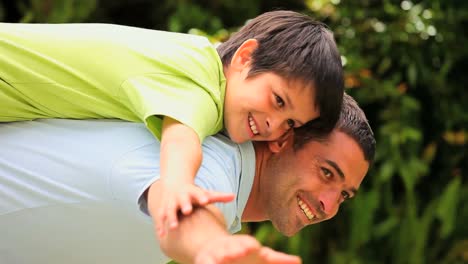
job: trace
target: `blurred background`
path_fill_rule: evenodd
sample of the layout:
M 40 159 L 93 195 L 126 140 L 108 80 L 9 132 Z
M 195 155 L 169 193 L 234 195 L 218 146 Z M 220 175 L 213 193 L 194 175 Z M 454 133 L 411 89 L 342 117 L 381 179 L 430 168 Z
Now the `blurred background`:
M 468 42 L 468 0 L 426 0 L 422 1 L 378 0 L 347 1 L 343 0 L 197 0 L 1 0 L 0 5 L 0 21 L 29 23 L 102 22 L 205 35 L 215 42 L 222 41 L 249 19 L 263 12 L 278 9 L 290 9 L 302 12 L 328 24 L 335 34 L 346 73 L 346 89 L 360 104 L 365 111 L 377 137 L 377 157 L 356 198 L 343 204 L 337 217 L 329 221 L 308 227 L 294 237 L 287 238 L 276 232 L 269 223 L 245 225 L 243 231 L 254 235 L 263 243 L 276 249 L 301 256 L 304 263 L 344 263 L 348 264 L 373 263 L 468 263 L 468 118 Z

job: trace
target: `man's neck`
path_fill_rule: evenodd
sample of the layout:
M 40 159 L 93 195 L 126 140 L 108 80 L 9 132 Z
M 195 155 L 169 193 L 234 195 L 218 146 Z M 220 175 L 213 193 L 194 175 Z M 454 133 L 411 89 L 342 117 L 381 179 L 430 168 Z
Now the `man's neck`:
M 250 194 L 242 216 L 242 222 L 256 222 L 268 220 L 262 206 L 261 193 L 262 172 L 263 172 L 264 165 L 271 154 L 272 154 L 268 147 L 268 144 L 265 142 L 253 142 L 255 153 L 256 160 L 255 165 L 255 175 L 254 180 Z

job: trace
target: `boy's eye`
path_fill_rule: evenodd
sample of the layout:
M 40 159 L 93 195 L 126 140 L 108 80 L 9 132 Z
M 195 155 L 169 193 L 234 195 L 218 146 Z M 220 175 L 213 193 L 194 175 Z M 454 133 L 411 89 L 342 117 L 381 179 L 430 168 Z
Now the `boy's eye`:
M 283 107 L 284 106 L 284 102 L 282 98 L 275 94 L 275 98 L 276 102 L 279 107 Z
M 345 191 L 342 191 L 341 194 L 344 200 L 348 200 L 350 197 L 349 193 Z
M 290 128 L 294 128 L 295 126 L 295 121 L 291 119 L 288 119 L 287 121 L 288 125 Z
M 322 171 L 325 177 L 328 179 L 332 177 L 332 172 L 329 170 L 325 168 L 322 168 Z

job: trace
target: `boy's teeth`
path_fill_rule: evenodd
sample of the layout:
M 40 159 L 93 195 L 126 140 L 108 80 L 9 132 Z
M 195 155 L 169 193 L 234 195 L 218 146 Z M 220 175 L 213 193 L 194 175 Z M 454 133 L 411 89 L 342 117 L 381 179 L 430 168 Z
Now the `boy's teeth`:
M 307 205 L 298 197 L 297 199 L 298 203 L 298 204 L 300 208 L 309 220 L 312 221 L 315 217 L 315 215 L 313 215 Z
M 256 127 L 255 122 L 254 122 L 252 117 L 250 115 L 249 118 L 248 117 L 249 121 L 250 127 L 254 135 L 257 135 L 259 133 Z

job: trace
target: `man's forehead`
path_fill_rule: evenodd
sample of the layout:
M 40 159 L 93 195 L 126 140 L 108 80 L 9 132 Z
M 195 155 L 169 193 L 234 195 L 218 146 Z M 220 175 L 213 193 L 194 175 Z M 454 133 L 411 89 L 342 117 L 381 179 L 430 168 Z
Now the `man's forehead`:
M 352 163 L 368 163 L 365 159 L 361 148 L 356 141 L 345 133 L 335 129 L 331 134 L 328 135 L 326 139 L 312 140 L 306 143 L 299 149 L 295 152 L 300 152 L 300 155 L 308 157 L 311 161 L 314 160 L 321 163 L 332 163 L 339 167 L 348 167 L 352 166 Z
M 330 160 L 335 163 L 337 162 L 333 159 L 334 158 L 327 154 L 333 150 L 333 148 L 330 148 L 328 141 L 319 141 L 311 140 L 311 141 L 303 145 L 300 149 L 296 150 L 296 156 L 297 160 L 305 164 L 301 164 L 298 166 L 304 166 L 309 167 L 312 165 L 316 166 L 319 164 L 325 163 L 326 160 Z
M 323 153 L 325 149 L 326 150 L 330 149 L 332 146 L 328 135 L 326 138 L 316 139 L 318 140 L 312 139 L 310 140 L 301 147 L 300 151 L 307 153 L 310 155 L 318 154 L 319 153 Z

